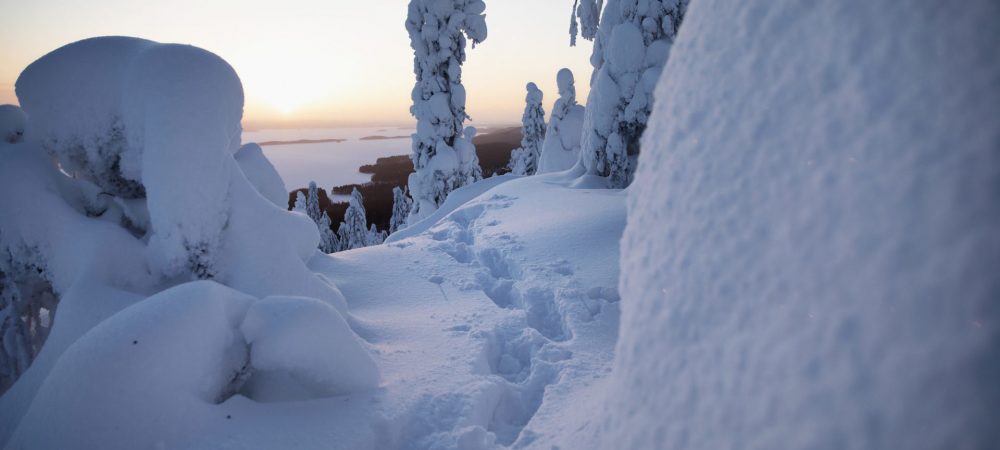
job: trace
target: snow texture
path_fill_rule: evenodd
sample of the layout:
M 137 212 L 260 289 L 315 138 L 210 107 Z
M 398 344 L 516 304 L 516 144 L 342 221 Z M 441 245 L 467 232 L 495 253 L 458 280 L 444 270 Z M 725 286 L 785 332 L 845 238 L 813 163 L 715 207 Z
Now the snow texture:
M 637 178 L 629 193 L 629 219 L 622 246 L 622 324 L 600 448 L 831 448 L 886 449 L 991 448 L 998 442 L 1000 299 L 1000 209 L 996 200 L 1000 178 L 1000 88 L 1000 34 L 995 24 L 1000 8 L 995 1 L 972 0 L 956 8 L 935 8 L 925 2 L 830 0 L 821 2 L 702 0 L 693 3 L 656 93 L 657 104 L 644 140 Z
M 534 82 L 529 82 L 526 87 L 525 109 L 522 118 L 522 139 L 520 148 L 512 150 L 511 159 L 508 166 L 512 174 L 521 176 L 533 175 L 537 172 L 539 156 L 546 131 L 545 114 L 542 104 L 544 95 Z
M 22 141 L 25 133 L 25 129 L 27 122 L 27 116 L 19 107 L 14 105 L 5 104 L 0 106 L 0 141 L 8 143 L 17 143 Z
M 571 70 L 564 68 L 557 73 L 557 84 L 559 91 L 559 97 L 554 104 L 545 135 L 538 164 L 538 173 L 556 172 L 571 169 L 579 159 L 580 143 L 584 113 L 584 107 L 577 103 L 574 77 Z
M 445 200 L 450 191 L 483 178 L 472 140 L 476 129 L 463 127 L 465 120 L 469 118 L 466 108 L 466 92 L 461 79 L 461 67 L 466 57 L 466 38 L 471 39 L 474 46 L 486 39 L 485 5 L 482 0 L 410 0 L 406 25 L 414 55 L 414 70 L 416 82 L 411 94 L 412 105 L 410 111 L 417 120 L 417 130 L 412 136 L 412 150 L 411 157 L 415 171 L 409 176 L 408 185 L 414 202 L 409 221 L 416 222 L 432 214 Z

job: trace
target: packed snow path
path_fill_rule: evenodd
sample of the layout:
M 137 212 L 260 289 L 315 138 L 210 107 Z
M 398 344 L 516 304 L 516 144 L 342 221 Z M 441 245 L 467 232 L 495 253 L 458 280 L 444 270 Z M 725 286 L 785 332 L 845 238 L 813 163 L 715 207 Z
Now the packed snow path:
M 618 311 L 617 277 L 618 241 L 624 226 L 624 196 L 620 191 L 569 189 L 558 173 L 550 176 L 515 179 L 488 190 L 492 182 L 466 187 L 475 197 L 417 236 L 385 245 L 314 258 L 311 268 L 331 278 L 344 293 L 360 334 L 372 345 L 384 376 L 380 391 L 363 399 L 372 404 L 371 443 L 380 448 L 490 448 L 493 443 L 504 446 L 550 448 L 556 438 L 571 438 L 568 432 L 587 424 L 588 386 L 600 382 L 609 369 L 617 333 Z M 340 426 L 355 428 L 356 424 L 336 422 Z M 357 403 L 346 398 L 336 402 Z M 543 436 L 532 429 L 547 430 Z

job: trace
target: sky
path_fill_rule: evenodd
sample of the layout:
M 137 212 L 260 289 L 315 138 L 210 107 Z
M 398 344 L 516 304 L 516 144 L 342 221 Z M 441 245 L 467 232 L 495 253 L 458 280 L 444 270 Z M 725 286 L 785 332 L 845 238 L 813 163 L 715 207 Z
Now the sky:
M 194 0 L 0 0 L 0 103 L 16 103 L 14 85 L 18 74 L 32 61 L 65 44 L 90 37 L 106 35 L 136 36 L 163 42 L 191 44 L 212 51 L 227 60 L 242 78 L 246 100 L 244 123 L 248 128 L 413 124 L 409 111 L 411 90 L 414 83 L 413 56 L 405 26 L 407 0 L 288 0 L 278 1 Z M 545 94 L 544 106 L 548 112 L 558 95 L 555 80 L 557 70 L 566 66 L 576 73 L 578 98 L 585 101 L 590 73 L 589 56 L 593 44 L 580 38 L 577 47 L 570 47 L 568 32 L 572 0 L 487 0 L 488 39 L 468 52 L 462 80 L 467 90 L 467 108 L 476 124 L 518 123 L 524 108 L 525 84 L 533 80 Z

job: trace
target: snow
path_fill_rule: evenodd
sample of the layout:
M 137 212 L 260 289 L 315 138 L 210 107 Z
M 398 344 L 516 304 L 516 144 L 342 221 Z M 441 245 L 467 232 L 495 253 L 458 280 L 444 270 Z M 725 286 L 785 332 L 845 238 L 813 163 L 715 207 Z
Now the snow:
M 558 172 L 570 169 L 579 161 L 580 142 L 585 108 L 577 103 L 573 72 L 565 68 L 557 72 L 557 84 L 559 91 L 559 97 L 553 106 L 539 160 L 538 173 Z
M 639 159 L 639 172 L 629 195 L 628 225 L 622 243 L 622 323 L 598 448 L 989 448 L 997 443 L 998 363 L 1000 235 L 996 194 L 1000 179 L 998 112 L 1000 70 L 995 2 L 972 1 L 944 12 L 898 2 L 843 1 L 758 3 L 721 0 L 693 1 L 656 93 L 657 102 Z
M 288 191 L 285 186 L 282 178 L 272 164 L 267 158 L 258 144 L 250 143 L 241 147 L 234 156 L 241 170 L 250 182 L 262 196 L 281 208 L 287 208 L 288 200 Z
M 250 359 L 254 372 L 245 385 L 246 396 L 258 401 L 283 401 L 325 397 L 345 394 L 376 388 L 379 381 L 378 367 L 341 315 L 327 304 L 312 298 L 298 297 L 269 297 L 253 304 L 239 328 L 250 347 Z
M 27 122 L 27 116 L 20 108 L 14 105 L 5 104 L 0 106 L 0 141 L 8 143 L 17 143 L 23 140 L 25 129 Z

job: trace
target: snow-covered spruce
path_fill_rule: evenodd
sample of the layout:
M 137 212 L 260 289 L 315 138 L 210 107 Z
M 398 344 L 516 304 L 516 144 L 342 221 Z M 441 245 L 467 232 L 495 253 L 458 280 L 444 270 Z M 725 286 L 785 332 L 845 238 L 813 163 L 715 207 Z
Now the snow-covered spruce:
M 481 179 L 482 175 L 475 149 L 471 141 L 474 130 L 465 130 L 464 121 L 469 117 L 466 111 L 466 92 L 461 82 L 461 67 L 466 57 L 466 38 L 471 39 L 474 45 L 486 39 L 485 5 L 482 0 L 410 0 L 406 25 L 414 55 L 414 71 L 417 79 L 411 95 L 413 103 L 409 111 L 417 120 L 417 131 L 412 136 L 412 160 L 415 172 L 409 176 L 408 185 L 413 201 L 409 222 L 414 223 L 433 213 L 452 190 Z
M 391 234 L 402 228 L 406 228 L 407 218 L 412 207 L 412 200 L 406 191 L 397 186 L 393 188 L 393 211 L 390 220 L 390 227 L 387 234 Z
M 1000 205 L 996 197 L 1000 179 L 1000 103 L 997 19 L 1000 5 L 993 0 L 970 0 L 948 13 L 891 1 L 847 0 L 749 2 L 741 0 L 698 0 L 693 3 L 659 86 L 636 177 L 628 193 L 628 222 L 621 248 L 621 326 L 598 448 L 887 449 L 993 448 L 999 442 L 1000 312 Z
M 369 228 L 367 224 L 366 211 L 364 207 L 362 194 L 355 187 L 352 192 L 348 207 L 345 213 L 344 220 L 340 225 L 338 231 L 340 243 L 340 250 L 348 250 L 381 244 L 385 239 L 385 235 L 375 228 L 374 224 Z
M 570 69 L 564 68 L 557 73 L 557 83 L 559 91 L 559 97 L 553 106 L 542 146 L 538 164 L 538 173 L 543 173 L 567 170 L 573 167 L 579 158 L 581 133 L 585 108 L 577 103 L 574 76 Z
M 332 253 L 344 249 L 341 241 L 332 227 L 332 222 L 327 212 L 321 209 L 319 201 L 319 190 L 315 181 L 310 181 L 306 195 L 299 191 L 296 195 L 296 203 L 293 209 L 297 211 L 306 214 L 316 225 L 320 237 L 318 249 L 324 253 Z
M 346 302 L 336 287 L 305 265 L 315 255 L 319 236 L 311 220 L 276 205 L 276 190 L 284 184 L 256 146 L 239 146 L 243 88 L 231 67 L 216 55 L 193 47 L 120 37 L 87 39 L 61 48 L 32 63 L 19 77 L 15 90 L 28 118 L 24 143 L 0 142 L 0 219 L 0 279 L 3 321 L 4 382 L 21 375 L 0 399 L 0 447 L 16 432 L 16 448 L 153 448 L 164 437 L 138 426 L 126 434 L 101 431 L 122 428 L 121 415 L 155 403 L 160 411 L 157 424 L 170 423 L 170 432 L 189 435 L 201 424 L 184 421 L 194 410 L 208 411 L 239 377 L 228 371 L 240 352 L 232 353 L 233 324 L 242 320 L 239 303 L 227 304 L 223 290 L 192 287 L 223 284 L 251 302 L 270 295 L 318 298 L 338 315 L 346 315 Z M 126 310 L 146 311 L 147 297 L 175 285 L 179 296 L 158 304 L 178 305 L 173 322 L 157 312 L 118 315 Z M 157 345 L 134 350 L 141 340 L 122 338 L 124 329 L 155 333 Z M 62 423 L 74 424 L 55 434 L 47 433 L 53 410 L 68 414 Z M 213 354 L 187 365 L 170 355 L 188 355 L 194 347 Z M 107 382 L 79 391 L 80 368 L 87 368 L 87 380 Z M 171 375 L 156 379 L 164 371 L 190 372 L 179 385 Z M 139 403 L 109 401 L 115 392 Z M 179 409 L 164 408 L 173 398 L 185 404 Z M 24 364 L 28 352 L 38 352 L 25 371 Z M 96 331 L 97 324 L 109 324 L 110 333 Z M 209 276 L 215 282 L 188 282 Z M 27 340 L 17 321 L 28 326 Z M 213 352 L 223 347 L 226 359 Z
M 25 127 L 27 123 L 27 118 L 24 112 L 18 106 L 14 105 L 5 104 L 0 106 L 0 142 L 17 143 L 22 141 L 25 131 Z
M 575 46 L 578 32 L 584 38 L 588 40 L 593 40 L 597 33 L 600 14 L 603 4 L 603 0 L 574 0 L 573 9 L 571 13 L 571 20 L 569 33 L 571 38 L 570 45 Z M 577 17 L 579 17 L 579 27 L 577 23 Z
M 581 20 L 585 17 L 583 37 L 595 40 L 590 64 L 594 67 L 583 126 L 580 160 L 587 174 L 607 177 L 609 187 L 622 188 L 630 183 L 643 132 L 653 103 L 653 91 L 667 58 L 687 6 L 688 0 L 609 0 L 604 7 L 596 34 L 589 33 L 600 2 L 585 1 L 579 8 Z
M 533 175 L 537 172 L 539 155 L 546 131 L 545 115 L 543 105 L 543 94 L 534 82 L 529 82 L 526 86 L 525 108 L 522 118 L 522 139 L 520 148 L 512 150 L 511 159 L 508 165 L 514 175 Z

